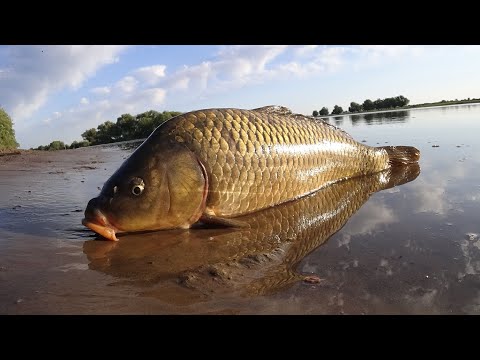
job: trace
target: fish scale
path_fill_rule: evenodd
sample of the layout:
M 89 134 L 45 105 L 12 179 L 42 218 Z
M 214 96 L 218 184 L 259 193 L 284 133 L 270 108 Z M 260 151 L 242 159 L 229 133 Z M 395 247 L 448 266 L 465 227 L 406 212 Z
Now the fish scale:
M 195 111 L 170 120 L 156 130 L 159 136 L 167 133 L 195 153 L 206 169 L 209 183 L 207 209 L 213 215 L 229 217 L 249 213 L 309 194 L 330 183 L 346 178 L 380 171 L 388 167 L 388 156 L 386 151 L 373 148 L 357 142 L 344 132 L 324 122 L 300 115 L 277 113 L 271 110 L 212 109 Z

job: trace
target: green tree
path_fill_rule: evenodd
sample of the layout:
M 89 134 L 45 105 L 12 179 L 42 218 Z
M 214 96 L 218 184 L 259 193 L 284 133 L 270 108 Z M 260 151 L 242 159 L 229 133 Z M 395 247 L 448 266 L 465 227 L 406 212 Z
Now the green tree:
M 383 108 L 386 109 L 394 108 L 396 105 L 395 98 L 386 98 L 384 99 L 383 100 Z
M 114 124 L 112 121 L 106 121 L 98 126 L 97 129 L 94 128 L 87 130 L 81 135 L 84 140 L 84 143 L 72 143 L 69 147 L 85 146 L 129 140 L 146 138 L 160 125 L 164 122 L 173 117 L 181 114 L 182 112 L 168 111 L 159 112 L 152 110 L 133 116 L 129 114 L 123 114 L 118 118 Z
M 96 142 L 97 134 L 97 130 L 94 128 L 92 128 L 85 131 L 85 132 L 81 134 L 82 138 L 92 144 L 95 144 Z
M 382 99 L 378 99 L 373 102 L 374 109 L 379 110 L 384 108 L 384 101 Z
M 398 106 L 405 106 L 409 104 L 410 100 L 407 98 L 401 95 L 400 95 L 395 98 L 397 102 Z
M 361 112 L 363 110 L 362 105 L 359 104 L 355 102 L 351 102 L 350 106 L 348 111 L 351 112 Z
M 136 115 L 137 127 L 137 131 L 135 135 L 136 139 L 146 138 L 152 133 L 155 128 L 155 119 L 160 116 L 159 112 L 152 110 Z
M 343 111 L 342 107 L 341 107 L 337 105 L 335 105 L 333 111 L 332 109 L 332 114 L 335 115 L 343 113 Z
M 66 148 L 64 142 L 56 140 L 57 141 L 52 141 L 48 146 L 48 150 L 51 151 L 58 150 L 62 150 Z
M 74 149 L 80 147 L 78 146 L 79 142 L 75 141 L 74 141 L 70 144 L 69 149 Z
M 138 122 L 136 118 L 129 114 L 122 114 L 117 120 L 115 128 L 117 134 L 110 134 L 114 136 L 116 141 L 120 141 L 136 139 L 135 138 L 137 131 Z
M 317 110 L 315 110 L 312 112 L 312 116 L 314 117 L 318 117 L 319 113 Z
M 320 116 L 327 116 L 329 113 L 328 108 L 324 107 L 323 106 L 319 113 Z
M 375 108 L 373 102 L 369 99 L 368 99 L 364 101 L 362 105 L 363 109 L 366 111 L 374 110 Z
M 104 123 L 100 124 L 97 128 L 96 140 L 95 143 L 100 144 L 113 143 L 111 142 L 119 141 L 120 136 L 119 135 L 116 124 L 111 121 L 105 121 Z
M 13 123 L 10 117 L 3 108 L 0 107 L 0 149 L 15 149 L 20 147 L 15 138 L 15 133 L 13 127 Z

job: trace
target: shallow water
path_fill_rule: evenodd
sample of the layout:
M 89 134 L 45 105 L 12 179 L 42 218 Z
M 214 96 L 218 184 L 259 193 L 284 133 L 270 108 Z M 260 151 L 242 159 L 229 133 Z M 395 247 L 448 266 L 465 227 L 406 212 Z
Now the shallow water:
M 111 145 L 57 152 L 14 156 L 0 161 L 0 313 L 14 314 L 31 313 L 110 313 L 173 314 L 177 313 L 250 314 L 480 314 L 480 225 L 477 218 L 480 213 L 480 154 L 477 138 L 480 130 L 480 105 L 456 106 L 337 117 L 328 119 L 368 145 L 412 145 L 421 150 L 420 169 L 411 169 L 406 173 L 370 177 L 333 186 L 316 195 L 248 217 L 249 229 L 201 228 L 122 236 L 117 243 L 100 240 L 80 223 L 88 200 L 97 195 L 101 186 L 132 150 L 130 146 Z M 384 186 L 388 179 L 406 182 L 399 186 Z

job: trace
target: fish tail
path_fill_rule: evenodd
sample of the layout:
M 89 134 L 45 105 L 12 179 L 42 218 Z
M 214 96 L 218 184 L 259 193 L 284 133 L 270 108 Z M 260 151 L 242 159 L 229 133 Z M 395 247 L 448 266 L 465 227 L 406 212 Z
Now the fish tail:
M 383 183 L 382 190 L 388 189 L 397 186 L 410 182 L 417 178 L 420 173 L 420 167 L 417 161 L 412 163 L 406 164 L 402 166 L 395 166 L 383 171 L 386 175 L 387 182 Z
M 391 166 L 401 166 L 403 165 L 417 163 L 420 157 L 420 152 L 417 148 L 410 146 L 384 146 L 378 148 L 383 149 L 387 152 L 389 158 L 389 162 Z

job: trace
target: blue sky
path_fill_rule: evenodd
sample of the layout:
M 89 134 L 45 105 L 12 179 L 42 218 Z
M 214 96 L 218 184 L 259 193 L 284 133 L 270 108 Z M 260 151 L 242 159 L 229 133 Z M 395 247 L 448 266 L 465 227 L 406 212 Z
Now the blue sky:
M 362 45 L 348 46 L 320 45 L 184 46 L 59 46 L 0 46 L 0 105 L 12 116 L 17 138 L 22 148 L 36 147 L 58 139 L 69 143 L 74 140 L 81 140 L 81 133 L 107 120 L 115 121 L 123 113 L 135 114 L 152 109 L 159 111 L 167 110 L 188 111 L 203 108 L 222 107 L 253 108 L 268 105 L 283 105 L 299 113 L 310 114 L 324 106 L 331 109 L 337 104 L 347 109 L 351 101 L 361 102 L 368 98 L 373 99 L 403 95 L 414 103 L 480 97 L 480 46 L 454 46 Z

